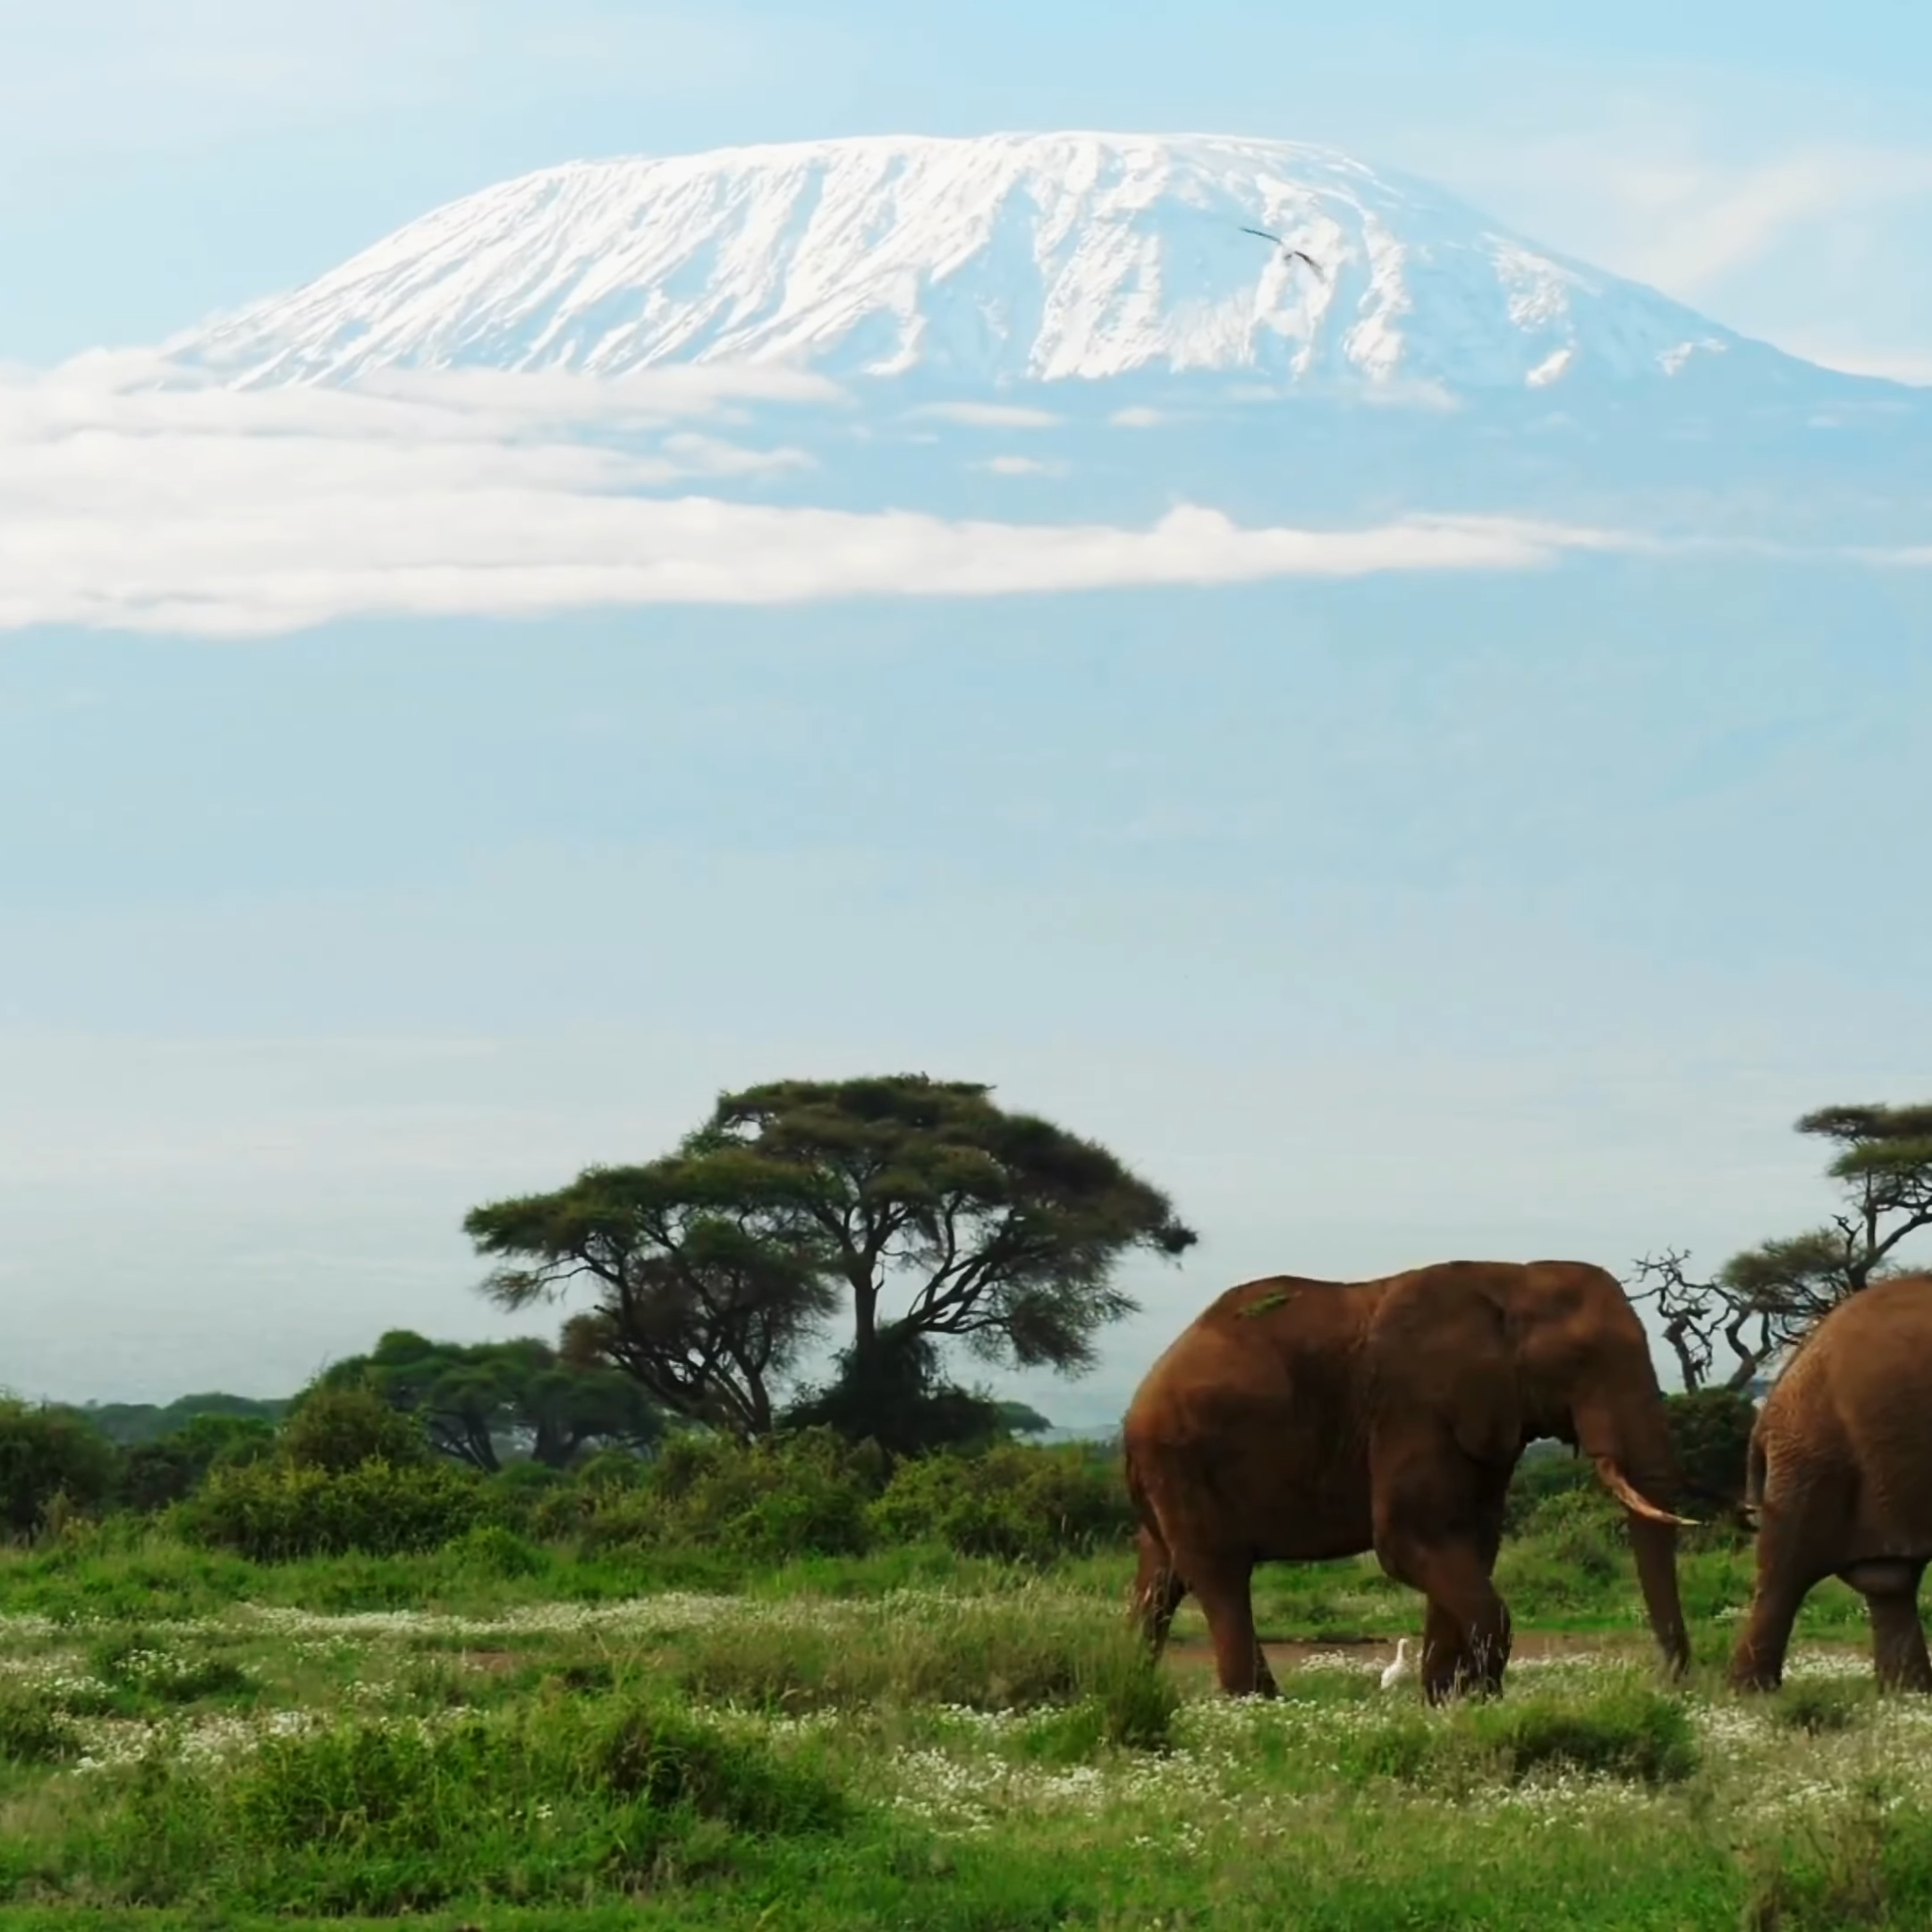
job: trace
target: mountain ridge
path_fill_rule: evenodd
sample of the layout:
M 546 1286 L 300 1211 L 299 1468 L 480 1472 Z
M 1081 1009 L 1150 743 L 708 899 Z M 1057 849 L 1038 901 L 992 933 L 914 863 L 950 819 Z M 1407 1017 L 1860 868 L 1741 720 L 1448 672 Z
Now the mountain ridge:
M 860 137 L 562 164 L 493 185 L 434 208 L 318 278 L 174 337 L 169 355 L 238 385 L 346 381 L 387 369 L 561 369 L 609 377 L 675 362 L 790 362 L 843 377 L 917 377 L 964 391 L 1130 377 L 1247 377 L 1291 394 L 1397 399 L 1671 385 L 1718 363 L 1748 364 L 1754 377 L 1865 386 L 1727 329 L 1665 295 L 1528 240 L 1434 184 L 1311 144 L 1226 136 L 1072 133 Z M 1286 257 L 1288 246 L 1315 257 L 1319 274 Z

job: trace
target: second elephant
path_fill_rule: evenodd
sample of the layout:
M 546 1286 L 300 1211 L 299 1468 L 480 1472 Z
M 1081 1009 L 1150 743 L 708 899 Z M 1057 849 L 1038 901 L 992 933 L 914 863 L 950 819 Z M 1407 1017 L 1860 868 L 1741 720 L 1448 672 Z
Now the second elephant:
M 1748 1461 L 1747 1504 L 1758 1516 L 1754 1600 L 1732 1661 L 1731 1682 L 1741 1690 L 1771 1690 L 1779 1684 L 1793 1622 L 1805 1596 L 1818 1582 L 1835 1574 L 1865 1596 L 1873 1628 L 1875 1668 L 1881 1688 L 1932 1691 L 1932 1668 L 1917 1606 L 1919 1584 L 1932 1555 L 1932 1275 L 1919 1275 L 1876 1283 L 1831 1310 L 1811 1329 L 1778 1378 L 1754 1425 Z

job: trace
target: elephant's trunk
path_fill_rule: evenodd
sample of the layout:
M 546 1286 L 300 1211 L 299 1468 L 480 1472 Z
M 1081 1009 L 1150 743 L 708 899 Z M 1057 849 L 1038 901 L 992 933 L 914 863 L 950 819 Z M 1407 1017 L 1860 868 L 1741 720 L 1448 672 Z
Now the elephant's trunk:
M 1629 1537 L 1651 1629 L 1671 1674 L 1681 1676 L 1690 1665 L 1690 1648 L 1681 1603 L 1675 1566 L 1676 1529 L 1689 1521 L 1671 1512 L 1677 1484 L 1661 1394 L 1655 1393 L 1641 1406 L 1645 1413 L 1631 1417 L 1625 1403 L 1610 1410 L 1580 1405 L 1576 1412 L 1578 1448 L 1590 1459 L 1600 1481 L 1627 1511 Z

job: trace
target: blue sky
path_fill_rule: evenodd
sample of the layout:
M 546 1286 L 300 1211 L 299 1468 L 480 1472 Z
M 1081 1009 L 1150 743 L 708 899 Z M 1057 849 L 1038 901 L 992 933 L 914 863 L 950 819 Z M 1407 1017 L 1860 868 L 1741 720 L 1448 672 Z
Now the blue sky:
M 975 1078 L 1107 1140 L 1169 1188 L 1208 1239 L 1184 1271 L 1136 1278 L 1151 1306 L 1087 1389 L 1029 1385 L 1052 1415 L 1106 1415 L 1175 1322 L 1232 1278 L 1275 1267 L 1368 1274 L 1452 1253 L 1579 1253 L 1620 1267 L 1648 1247 L 1690 1243 L 1703 1260 L 1816 1219 L 1828 1199 L 1791 1120 L 1824 1101 L 1932 1095 L 1932 926 L 1894 844 L 1929 802 L 1919 721 L 1932 712 L 1932 571 L 1577 552 L 1555 543 L 1507 568 L 1084 593 L 476 617 L 354 618 L 216 637 L 37 625 L 0 634 L 0 1299 L 9 1313 L 0 1381 L 37 1394 L 168 1396 L 200 1384 L 276 1392 L 398 1320 L 445 1334 L 488 1329 L 457 1224 L 474 1201 L 664 1146 L 733 1081 L 903 1065 Z M 1322 140 L 1445 181 L 1519 225 L 1800 351 L 1932 380 L 1932 19 L 1920 7 L 1533 9 L 1383 8 L 1363 27 L 1328 9 L 999 4 L 926 19 L 902 9 L 366 4 L 0 4 L 0 358 L 46 367 L 97 344 L 136 344 L 325 267 L 441 199 L 570 156 L 894 129 L 1182 127 Z M 128 498 L 115 541 L 172 544 L 157 497 Z M 248 480 L 181 469 L 177 495 Z M 30 441 L 0 391 L 0 443 Z

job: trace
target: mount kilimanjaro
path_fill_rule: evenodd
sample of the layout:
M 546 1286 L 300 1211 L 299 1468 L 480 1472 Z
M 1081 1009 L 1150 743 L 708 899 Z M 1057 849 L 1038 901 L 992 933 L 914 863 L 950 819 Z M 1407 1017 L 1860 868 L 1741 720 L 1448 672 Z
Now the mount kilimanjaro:
M 957 139 L 871 137 L 568 164 L 480 191 L 425 215 L 311 283 L 176 336 L 164 350 L 183 372 L 238 387 L 369 385 L 443 369 L 555 374 L 613 381 L 681 366 L 802 371 L 843 386 L 846 406 L 809 420 L 789 410 L 783 432 L 800 461 L 734 487 L 851 504 L 918 500 L 933 508 L 1003 514 L 1027 489 L 1083 489 L 1082 513 L 1141 514 L 1184 496 L 1245 514 L 1352 514 L 1393 508 L 1641 507 L 1654 524 L 1765 534 L 1824 530 L 1855 499 L 1862 534 L 1897 512 L 1922 528 L 1928 414 L 1919 391 L 1823 369 L 1741 335 L 1657 292 L 1538 245 L 1434 187 L 1312 146 L 1280 140 L 1062 133 Z

